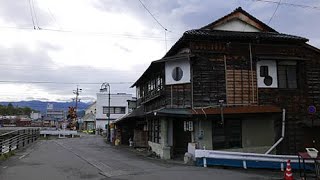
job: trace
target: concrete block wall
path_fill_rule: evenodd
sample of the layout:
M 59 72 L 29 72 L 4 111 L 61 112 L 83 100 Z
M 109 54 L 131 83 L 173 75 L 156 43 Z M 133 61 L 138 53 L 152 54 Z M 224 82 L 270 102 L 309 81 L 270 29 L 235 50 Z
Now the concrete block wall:
M 205 146 L 205 149 L 212 150 L 212 121 L 209 119 L 203 120 L 205 119 L 200 119 L 196 121 L 195 120 L 194 129 L 194 139 L 197 144 L 198 148 L 199 149 L 203 149 Z M 203 132 L 203 136 L 201 137 L 200 138 L 201 131 Z
M 148 141 L 148 144 L 152 151 L 156 153 L 162 159 L 170 159 L 171 157 L 171 148 L 168 144 L 168 128 L 169 124 L 167 119 L 165 118 L 161 118 L 160 121 L 160 136 L 161 138 L 159 143 L 155 143 L 155 142 Z

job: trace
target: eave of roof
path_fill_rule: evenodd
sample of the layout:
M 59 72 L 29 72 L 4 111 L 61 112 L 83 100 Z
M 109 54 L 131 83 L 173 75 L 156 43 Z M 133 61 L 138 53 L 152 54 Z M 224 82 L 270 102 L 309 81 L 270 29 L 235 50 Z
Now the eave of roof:
M 191 30 L 187 31 L 184 33 L 185 39 L 191 39 L 195 38 L 199 39 L 203 38 L 207 40 L 207 39 L 214 40 L 237 40 L 256 41 L 261 40 L 261 41 L 265 40 L 274 41 L 291 41 L 302 42 L 304 43 L 308 41 L 306 38 L 298 36 L 280 33 L 270 32 L 248 32 L 228 31 L 216 30 L 212 30 L 194 29 L 196 30 Z
M 132 88 L 138 83 L 142 80 L 143 76 L 144 78 L 154 66 L 156 64 L 162 63 L 168 61 L 176 60 L 184 58 L 189 58 L 190 55 L 188 54 L 181 54 L 177 55 L 168 57 L 165 57 L 159 60 L 152 61 L 150 65 L 149 66 L 139 78 L 131 87 Z
M 238 13 L 241 13 L 248 17 L 250 17 L 248 18 L 254 21 L 258 24 L 264 29 L 267 31 L 272 32 L 278 32 L 272 28 L 258 19 L 253 16 L 244 10 L 240 7 L 239 7 L 232 12 L 226 15 L 211 23 L 199 29 L 206 29 L 222 22 L 232 16 L 233 16 Z
M 282 109 L 280 107 L 274 106 L 236 106 L 232 107 L 224 107 L 223 109 L 223 113 L 226 114 L 246 114 L 267 113 L 278 113 L 282 112 Z M 193 115 L 216 115 L 221 114 L 221 109 L 220 107 L 218 108 L 212 108 L 194 109 L 192 112 Z
M 320 49 L 307 43 L 306 42 L 304 46 L 307 47 L 305 48 L 311 49 L 311 50 L 316 52 L 319 53 L 320 53 Z

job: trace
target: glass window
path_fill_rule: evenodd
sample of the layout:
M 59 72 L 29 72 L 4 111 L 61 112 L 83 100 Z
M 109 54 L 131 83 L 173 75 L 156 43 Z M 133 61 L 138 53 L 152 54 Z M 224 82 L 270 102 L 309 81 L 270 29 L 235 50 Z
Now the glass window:
M 154 143 L 159 143 L 161 138 L 160 133 L 160 120 L 158 119 L 153 119 L 148 121 L 148 137 L 149 141 L 156 142 Z
M 297 72 L 296 65 L 282 65 L 282 64 L 278 66 L 279 85 L 279 88 L 287 88 L 292 89 L 297 88 Z
M 123 107 L 110 107 L 110 114 L 125 114 L 125 109 L 127 108 Z M 108 106 L 104 106 L 103 109 L 103 114 L 107 114 L 109 113 L 109 109 Z
M 264 77 L 269 76 L 268 66 L 260 66 L 260 77 Z

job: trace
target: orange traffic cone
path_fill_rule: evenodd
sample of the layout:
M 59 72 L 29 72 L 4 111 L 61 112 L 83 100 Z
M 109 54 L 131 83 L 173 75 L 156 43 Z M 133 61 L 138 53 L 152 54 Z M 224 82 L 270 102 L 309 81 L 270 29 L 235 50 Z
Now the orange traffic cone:
M 287 161 L 286 169 L 284 175 L 284 180 L 293 180 L 293 176 L 291 167 L 290 160 Z

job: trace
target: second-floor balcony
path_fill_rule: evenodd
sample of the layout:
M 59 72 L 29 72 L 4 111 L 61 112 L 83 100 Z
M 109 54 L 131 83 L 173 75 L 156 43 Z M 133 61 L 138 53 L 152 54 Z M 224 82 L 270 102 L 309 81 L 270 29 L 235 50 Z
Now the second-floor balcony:
M 138 105 L 140 104 L 144 104 L 159 97 L 164 94 L 164 89 L 160 87 L 157 87 L 157 88 L 144 94 L 144 96 L 137 99 L 137 103 Z

